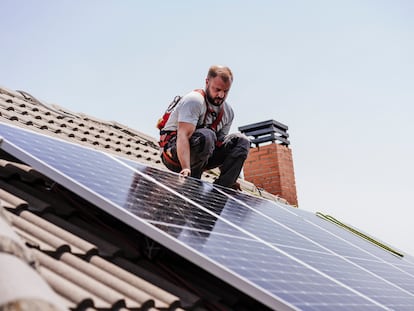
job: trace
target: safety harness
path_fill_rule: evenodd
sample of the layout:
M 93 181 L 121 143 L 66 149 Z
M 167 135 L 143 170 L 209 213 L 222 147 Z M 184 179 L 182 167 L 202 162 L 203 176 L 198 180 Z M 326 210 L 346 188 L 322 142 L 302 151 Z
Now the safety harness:
M 218 113 L 218 114 L 211 108 L 209 106 L 205 98 L 206 96 L 205 91 L 201 89 L 193 90 L 199 93 L 204 97 L 204 101 L 206 105 L 206 111 L 204 116 L 203 123 L 196 128 L 210 128 L 215 132 L 217 131 L 217 127 L 221 120 L 224 114 L 224 110 L 223 105 Z M 169 151 L 164 148 L 171 139 L 172 138 L 177 135 L 177 131 L 165 131 L 161 129 L 160 134 L 159 147 L 163 148 L 162 153 L 164 159 L 172 165 L 179 167 L 180 165 L 179 163 L 173 160 L 172 155 Z M 207 126 L 206 127 L 207 115 L 211 114 L 214 119 L 211 125 Z M 218 141 L 219 145 L 222 145 L 219 143 Z

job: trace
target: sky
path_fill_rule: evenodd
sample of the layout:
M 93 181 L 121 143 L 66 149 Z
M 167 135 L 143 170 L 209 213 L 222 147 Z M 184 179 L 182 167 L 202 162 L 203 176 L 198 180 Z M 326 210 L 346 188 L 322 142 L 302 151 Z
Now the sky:
M 208 68 L 214 64 L 228 65 L 234 72 L 234 80 L 228 99 L 235 112 L 233 133 L 241 126 L 272 119 L 287 125 L 293 157 L 299 208 L 313 212 L 323 212 L 354 226 L 405 253 L 414 255 L 414 201 L 412 197 L 414 187 L 414 145 L 412 141 L 414 124 L 414 1 L 392 0 L 324 0 L 300 1 L 258 0 L 254 1 L 218 0 L 205 1 L 163 0 L 148 1 L 130 0 L 40 0 L 36 1 L 0 0 L 0 86 L 13 90 L 24 90 L 47 104 L 56 104 L 74 112 L 80 112 L 103 120 L 116 121 L 154 137 L 158 135 L 155 123 L 173 97 L 203 86 Z

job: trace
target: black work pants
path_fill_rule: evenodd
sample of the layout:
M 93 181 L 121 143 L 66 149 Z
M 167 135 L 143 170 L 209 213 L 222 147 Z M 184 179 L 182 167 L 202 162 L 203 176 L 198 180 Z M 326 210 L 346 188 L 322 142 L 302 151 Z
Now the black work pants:
M 203 171 L 219 167 L 220 169 L 220 175 L 213 183 L 227 187 L 233 186 L 239 176 L 245 160 L 247 157 L 250 147 L 250 142 L 245 135 L 238 133 L 230 134 L 226 136 L 222 144 L 218 146 L 215 132 L 207 128 L 195 129 L 195 131 L 190 139 L 190 148 L 191 176 L 197 178 L 201 178 Z M 178 160 L 176 146 L 176 137 L 172 137 L 164 148 L 165 152 L 162 155 L 162 160 L 166 167 L 173 171 L 178 172 L 182 171 Z M 168 155 L 168 159 L 164 158 Z

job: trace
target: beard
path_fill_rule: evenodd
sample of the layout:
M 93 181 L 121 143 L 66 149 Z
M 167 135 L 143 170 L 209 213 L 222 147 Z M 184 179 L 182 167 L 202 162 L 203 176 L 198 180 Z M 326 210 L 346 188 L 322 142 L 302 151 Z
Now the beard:
M 219 106 L 224 103 L 225 98 L 217 97 L 212 97 L 210 92 L 208 87 L 206 90 L 206 97 L 207 101 L 215 106 Z

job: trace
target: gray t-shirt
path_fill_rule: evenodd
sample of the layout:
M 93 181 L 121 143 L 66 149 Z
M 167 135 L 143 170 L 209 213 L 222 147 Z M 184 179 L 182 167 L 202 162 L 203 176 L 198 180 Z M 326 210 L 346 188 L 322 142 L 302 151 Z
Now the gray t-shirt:
M 201 127 L 203 124 L 207 108 L 204 97 L 203 95 L 196 91 L 192 91 L 184 96 L 171 114 L 163 130 L 168 131 L 176 131 L 178 126 L 178 122 L 185 122 L 193 124 L 197 127 Z M 209 104 L 209 108 L 215 110 L 216 116 L 220 113 L 221 106 L 223 106 L 224 112 L 221 120 L 217 126 L 216 132 L 218 140 L 222 140 L 229 132 L 234 117 L 234 113 L 230 105 L 226 101 L 219 107 Z M 207 112 L 205 126 L 207 127 L 213 123 L 215 119 L 211 113 Z

